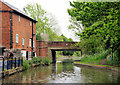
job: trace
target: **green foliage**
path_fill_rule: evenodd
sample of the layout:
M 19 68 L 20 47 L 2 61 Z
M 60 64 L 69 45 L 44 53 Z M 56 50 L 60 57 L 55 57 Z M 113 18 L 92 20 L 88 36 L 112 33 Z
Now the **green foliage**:
M 32 66 L 33 62 L 33 60 L 29 60 L 29 65 Z
M 33 57 L 32 61 L 33 61 L 34 64 L 37 64 L 38 62 L 38 58 L 37 57 Z
M 117 49 L 113 54 L 113 58 L 112 59 L 107 61 L 107 63 L 111 65 L 115 65 L 120 66 L 120 49 Z
M 77 57 L 81 57 L 81 51 L 78 51 L 74 52 L 73 56 Z
M 72 51 L 63 51 L 63 55 L 68 55 L 72 56 L 74 52 Z
M 42 64 L 42 58 L 38 57 L 37 56 L 38 60 L 38 63 Z
M 70 5 L 74 8 L 68 9 L 68 12 L 71 17 L 71 24 L 68 28 L 76 31 L 77 29 L 76 35 L 80 37 L 81 43 L 83 45 L 79 45 L 83 48 L 84 48 L 83 50 L 88 52 L 88 54 L 95 54 L 97 49 L 102 46 L 104 49 L 108 49 L 111 48 L 113 52 L 120 46 L 120 29 L 119 14 L 120 2 L 78 2 L 72 1 L 74 2 L 70 2 Z M 80 24 L 82 24 L 83 27 L 82 28 Z
M 61 37 L 63 38 L 63 42 L 65 41 L 72 42 L 70 41 L 74 41 L 70 38 L 65 37 L 62 33 Z M 72 51 L 63 51 L 63 55 L 71 55 L 72 56 L 74 52 Z
M 37 34 L 36 36 L 36 40 L 42 40 L 42 36 L 41 38 L 40 34 Z
M 110 54 L 110 50 L 106 50 L 108 51 L 104 51 L 101 53 L 97 53 L 93 55 L 83 55 L 81 59 L 81 62 L 89 62 L 96 63 L 100 63 L 102 60 L 107 58 L 108 57 L 106 56 Z
M 43 59 L 43 63 L 46 65 L 50 65 L 50 59 L 47 57 Z
M 29 67 L 29 63 L 26 59 L 24 62 L 23 60 L 23 64 L 22 68 L 23 70 L 27 70 Z
M 65 59 L 61 62 L 64 63 L 73 63 L 73 59 Z
M 6 69 L 3 70 L 4 72 L 8 70 Z
M 64 42 L 65 41 L 73 41 L 72 38 L 68 38 L 66 37 L 62 34 L 61 36 Z
M 37 23 L 36 24 L 36 39 L 39 40 L 44 40 L 46 38 L 44 37 L 40 34 L 47 34 L 48 40 L 47 37 L 46 40 L 52 41 L 56 41 L 60 39 L 59 36 L 60 31 L 59 28 L 58 24 L 57 24 L 55 19 L 53 15 L 49 14 L 44 10 L 42 9 L 41 5 L 40 5 L 36 3 L 37 4 L 28 4 L 26 7 L 25 11 L 28 15 L 29 13 L 32 18 L 37 20 L 39 22 Z

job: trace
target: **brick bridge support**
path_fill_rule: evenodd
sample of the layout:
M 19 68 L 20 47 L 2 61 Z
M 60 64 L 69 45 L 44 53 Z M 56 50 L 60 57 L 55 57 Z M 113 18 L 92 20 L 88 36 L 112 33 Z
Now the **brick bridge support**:
M 66 50 L 77 51 L 81 51 L 81 55 L 82 55 L 82 51 L 81 48 L 80 48 L 76 46 L 75 47 L 76 43 L 79 43 L 77 42 L 66 42 L 52 41 L 53 42 L 49 41 L 36 41 L 36 48 L 37 46 L 36 51 L 37 56 L 39 56 L 43 58 L 47 57 L 48 56 L 49 57 L 51 62 L 55 63 L 56 61 L 56 51 L 62 51 Z

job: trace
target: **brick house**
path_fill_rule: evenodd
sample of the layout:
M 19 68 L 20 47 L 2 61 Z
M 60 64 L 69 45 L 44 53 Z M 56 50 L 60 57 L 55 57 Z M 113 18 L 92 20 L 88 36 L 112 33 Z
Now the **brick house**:
M 15 7 L 6 2 L 2 1 L 0 1 L 0 32 L 1 30 L 0 37 L 0 42 L 2 46 L 7 47 L 4 49 L 20 49 L 22 53 L 22 56 L 26 59 L 30 59 L 32 55 L 35 56 L 36 54 L 36 23 L 37 21 L 33 19 Z

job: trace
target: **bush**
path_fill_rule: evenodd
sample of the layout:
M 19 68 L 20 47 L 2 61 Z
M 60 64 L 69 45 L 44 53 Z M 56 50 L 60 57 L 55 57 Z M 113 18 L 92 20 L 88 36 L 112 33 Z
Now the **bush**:
M 42 58 L 38 57 L 37 56 L 38 60 L 38 63 L 42 64 Z
M 48 58 L 44 58 L 43 61 L 44 64 L 46 65 L 50 65 L 50 59 Z
M 33 62 L 32 60 L 29 60 L 29 65 L 32 66 Z
M 34 64 L 37 64 L 38 62 L 38 58 L 37 57 L 33 57 L 33 59 L 32 59 Z
M 24 62 L 23 60 L 23 64 L 22 68 L 23 70 L 27 70 L 29 68 L 29 64 L 27 60 L 25 60 Z

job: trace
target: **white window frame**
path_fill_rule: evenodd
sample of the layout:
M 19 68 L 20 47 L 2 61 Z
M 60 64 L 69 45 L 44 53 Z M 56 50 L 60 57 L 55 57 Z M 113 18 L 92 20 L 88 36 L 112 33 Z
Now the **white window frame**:
M 31 39 L 29 39 L 29 47 L 31 47 Z
M 22 43 L 23 47 L 25 44 L 25 40 L 26 39 L 22 38 Z
M 19 17 L 19 23 L 20 21 L 20 15 Z
M 16 34 L 16 43 L 20 42 L 19 41 L 18 34 Z
M 30 26 L 32 26 L 32 22 L 30 20 Z

